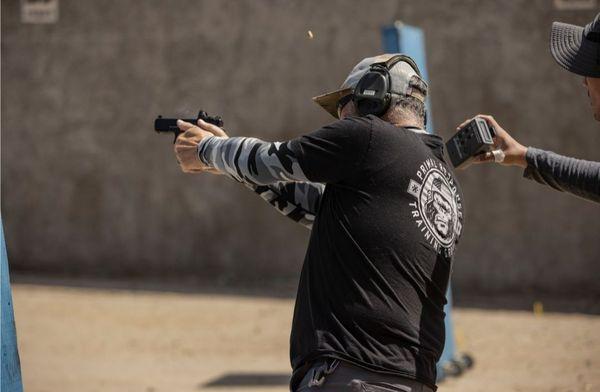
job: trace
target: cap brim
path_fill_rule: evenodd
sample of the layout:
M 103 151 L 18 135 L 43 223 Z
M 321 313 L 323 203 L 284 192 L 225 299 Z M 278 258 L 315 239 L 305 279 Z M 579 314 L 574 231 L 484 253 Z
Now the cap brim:
M 550 41 L 550 47 L 551 53 L 557 63 L 567 70 L 582 76 L 593 77 L 600 77 L 600 68 L 597 57 L 600 43 L 596 43 L 583 38 L 583 27 L 559 22 L 554 22 L 552 26 Z
M 337 108 L 337 104 L 340 99 L 349 94 L 352 94 L 353 90 L 352 88 L 342 89 L 317 96 L 312 98 L 312 100 L 322 107 L 324 110 L 331 114 L 334 118 L 338 118 Z

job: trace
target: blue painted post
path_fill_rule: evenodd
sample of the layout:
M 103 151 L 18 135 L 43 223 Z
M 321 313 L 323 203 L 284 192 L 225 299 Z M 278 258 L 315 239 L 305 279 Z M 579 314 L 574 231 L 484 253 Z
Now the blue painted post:
M 438 379 L 445 378 L 444 365 L 445 364 L 456 359 L 455 337 L 454 332 L 452 317 L 452 295 L 450 285 L 446 295 L 447 299 L 447 303 L 444 309 L 446 314 L 445 321 L 445 344 L 443 352 L 438 363 Z
M 1 283 L 0 299 L 1 303 L 1 328 L 0 332 L 1 340 L 1 347 L 0 386 L 0 392 L 22 392 L 22 382 L 15 327 L 8 267 L 8 261 L 1 217 L 0 220 L 0 235 L 1 241 L 0 245 L 1 259 L 0 277 Z
M 428 81 L 428 74 L 426 64 L 425 39 L 422 29 L 404 24 L 398 21 L 394 25 L 382 27 L 383 47 L 385 53 L 403 53 L 410 56 L 417 64 L 425 80 Z M 429 133 L 433 133 L 433 122 L 431 116 L 431 109 L 430 98 L 428 95 L 426 103 L 428 118 L 426 129 Z
M 382 27 L 382 34 L 383 48 L 385 53 L 402 53 L 410 56 L 417 64 L 425 80 L 428 81 L 428 76 L 426 64 L 425 39 L 424 34 L 422 29 L 404 24 L 401 22 L 397 22 L 392 25 Z M 445 326 L 446 332 L 444 349 L 441 357 L 438 363 L 438 380 L 444 377 L 443 367 L 445 363 L 454 360 L 456 355 L 454 334 L 452 318 L 452 301 L 451 290 L 449 286 L 446 297 L 448 302 L 444 309 L 446 314 L 445 321 Z M 426 129 L 429 133 L 434 133 L 433 123 L 431 113 L 430 97 L 428 95 L 426 103 L 428 118 Z

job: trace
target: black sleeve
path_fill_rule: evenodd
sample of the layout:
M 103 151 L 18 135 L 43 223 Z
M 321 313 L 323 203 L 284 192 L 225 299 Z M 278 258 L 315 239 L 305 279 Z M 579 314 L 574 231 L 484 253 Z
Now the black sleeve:
M 560 191 L 567 192 L 592 201 L 600 202 L 600 162 L 595 162 L 576 159 L 559 155 L 551 152 L 529 147 L 526 156 L 528 165 L 524 173 L 525 178 L 531 179 Z
M 366 118 L 356 117 L 349 117 L 325 126 L 318 130 L 289 141 L 289 146 L 309 182 L 333 183 L 341 181 L 352 176 L 360 166 L 369 150 L 372 134 L 372 122 Z

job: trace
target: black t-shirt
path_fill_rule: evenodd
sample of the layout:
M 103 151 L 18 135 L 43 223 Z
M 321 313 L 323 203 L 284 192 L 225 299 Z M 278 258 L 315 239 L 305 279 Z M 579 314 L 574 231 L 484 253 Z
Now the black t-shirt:
M 436 363 L 442 353 L 445 335 L 443 310 L 454 250 L 461 232 L 463 218 L 461 193 L 456 180 L 443 154 L 443 143 L 440 137 L 396 127 L 374 116 L 346 118 L 290 142 L 289 147 L 309 181 L 327 183 L 314 224 L 299 283 L 291 335 L 291 360 L 294 371 L 293 384 L 314 359 L 330 357 L 347 361 L 371 370 L 409 377 L 434 386 L 436 378 Z

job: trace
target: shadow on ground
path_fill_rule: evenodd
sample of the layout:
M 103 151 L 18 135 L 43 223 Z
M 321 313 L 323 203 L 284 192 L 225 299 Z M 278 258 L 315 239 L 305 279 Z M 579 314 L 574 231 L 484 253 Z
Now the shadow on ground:
M 217 388 L 240 387 L 250 387 L 285 386 L 289 385 L 290 376 L 289 374 L 279 373 L 228 373 L 206 383 L 198 385 L 198 389 L 210 388 L 211 387 Z

